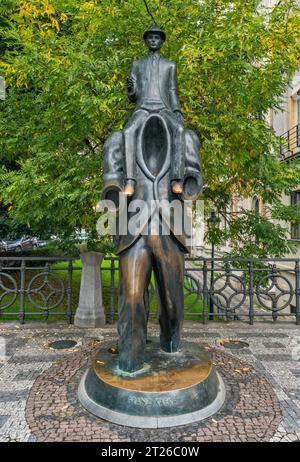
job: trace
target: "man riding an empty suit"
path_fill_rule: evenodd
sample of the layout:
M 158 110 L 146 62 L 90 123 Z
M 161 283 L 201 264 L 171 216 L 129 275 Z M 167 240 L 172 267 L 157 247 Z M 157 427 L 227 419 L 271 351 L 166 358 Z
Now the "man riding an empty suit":
M 113 234 L 116 253 L 119 257 L 119 296 L 118 300 L 119 368 L 123 371 L 133 373 L 143 368 L 147 334 L 147 325 L 149 310 L 148 290 L 153 270 L 158 296 L 158 316 L 160 327 L 160 348 L 167 353 L 174 353 L 179 349 L 184 311 L 184 254 L 190 252 L 192 231 L 187 204 L 197 199 L 202 190 L 203 181 L 200 154 L 200 142 L 196 133 L 191 130 L 183 129 L 182 120 L 177 93 L 176 64 L 159 56 L 159 50 L 165 38 L 165 33 L 156 26 L 152 26 L 144 33 L 144 38 L 150 49 L 150 55 L 133 63 L 131 76 L 127 82 L 127 88 L 130 98 L 136 102 L 136 108 L 123 131 L 114 131 L 106 141 L 104 147 L 103 180 L 102 200 L 106 201 L 108 211 L 111 203 L 116 211 L 117 225 Z M 137 224 L 136 229 L 129 226 L 133 222 Z M 148 214 L 151 203 L 153 207 Z
M 127 79 L 127 91 L 130 101 L 136 103 L 136 107 L 129 121 L 125 127 L 124 133 L 125 143 L 126 181 L 124 193 L 130 196 L 134 195 L 134 189 L 136 181 L 135 160 L 137 135 L 143 124 L 149 115 L 153 113 L 158 113 L 165 121 L 172 134 L 172 154 L 173 152 L 171 179 L 172 189 L 175 194 L 182 194 L 182 180 L 184 172 L 184 138 L 183 117 L 181 112 L 177 90 L 177 77 L 176 64 L 166 59 L 160 55 L 159 51 L 166 39 L 166 34 L 157 25 L 152 25 L 143 35 L 144 40 L 149 49 L 149 54 L 144 58 L 133 62 L 132 66 L 131 75 Z

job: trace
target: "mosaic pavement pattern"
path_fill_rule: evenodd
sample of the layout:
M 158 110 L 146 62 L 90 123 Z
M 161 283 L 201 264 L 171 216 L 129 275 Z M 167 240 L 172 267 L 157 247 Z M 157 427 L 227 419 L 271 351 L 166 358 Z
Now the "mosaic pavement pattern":
M 83 409 L 77 399 L 77 388 L 80 378 L 102 341 L 116 338 L 116 326 L 110 326 L 100 329 L 81 329 L 61 323 L 29 323 L 24 326 L 5 322 L 0 325 L 0 441 L 183 441 L 295 441 L 300 439 L 300 328 L 292 324 L 258 323 L 252 326 L 240 322 L 232 323 L 211 323 L 207 325 L 186 321 L 183 338 L 211 347 L 215 363 L 226 384 L 227 397 L 225 405 L 218 413 L 202 422 L 183 426 L 164 429 L 136 429 L 115 425 L 96 418 Z M 52 350 L 48 343 L 60 339 L 76 340 L 77 344 L 72 350 Z M 222 346 L 222 339 L 238 339 L 249 343 L 249 348 L 230 350 Z M 153 323 L 149 326 L 149 335 L 158 335 L 158 326 Z

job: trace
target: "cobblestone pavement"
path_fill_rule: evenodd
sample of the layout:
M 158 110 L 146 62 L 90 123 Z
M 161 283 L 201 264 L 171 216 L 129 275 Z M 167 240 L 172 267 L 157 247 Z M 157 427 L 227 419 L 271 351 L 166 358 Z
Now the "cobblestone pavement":
M 45 323 L 33 322 L 22 325 L 3 321 L 0 325 L 0 441 L 192 441 L 294 441 L 300 439 L 300 328 L 294 324 L 278 323 L 257 323 L 252 326 L 243 322 L 201 324 L 193 322 L 185 322 L 183 338 L 210 346 L 216 366 L 226 385 L 226 401 L 222 409 L 212 417 L 200 423 L 158 430 L 136 429 L 115 425 L 93 417 L 81 407 L 76 394 L 80 377 L 90 362 L 92 355 L 101 346 L 101 341 L 116 338 L 116 326 L 109 325 L 101 329 L 81 329 L 61 323 L 49 322 Z M 71 350 L 52 350 L 48 343 L 60 339 L 74 339 L 78 344 Z M 222 339 L 238 339 L 248 343 L 248 347 L 231 350 L 222 345 Z M 149 335 L 158 335 L 158 324 L 149 324 Z

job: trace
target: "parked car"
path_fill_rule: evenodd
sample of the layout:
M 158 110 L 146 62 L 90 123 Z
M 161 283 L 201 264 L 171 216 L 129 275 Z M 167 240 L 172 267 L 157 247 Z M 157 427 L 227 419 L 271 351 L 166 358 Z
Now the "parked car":
M 47 243 L 49 243 L 45 240 L 37 238 L 37 247 L 39 247 L 39 248 L 47 246 Z
M 0 240 L 0 252 L 3 252 L 7 250 L 7 245 L 5 241 L 4 240 Z
M 38 239 L 35 237 L 23 236 L 19 239 L 15 240 L 9 240 L 3 241 L 5 245 L 5 250 L 8 251 L 14 251 L 16 252 L 24 250 L 38 248 Z

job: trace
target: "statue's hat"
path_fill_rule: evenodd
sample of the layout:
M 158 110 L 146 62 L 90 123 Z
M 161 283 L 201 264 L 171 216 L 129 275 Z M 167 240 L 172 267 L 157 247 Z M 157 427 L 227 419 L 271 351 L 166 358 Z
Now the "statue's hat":
M 148 34 L 153 33 L 159 34 L 164 42 L 166 40 L 166 36 L 165 32 L 160 29 L 156 24 L 152 24 L 144 33 L 143 35 L 144 41 L 147 38 Z

